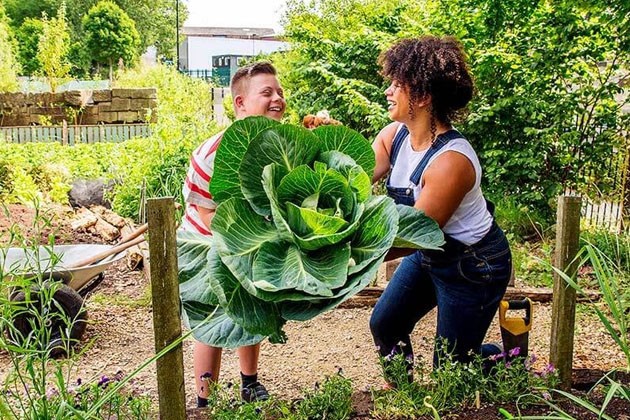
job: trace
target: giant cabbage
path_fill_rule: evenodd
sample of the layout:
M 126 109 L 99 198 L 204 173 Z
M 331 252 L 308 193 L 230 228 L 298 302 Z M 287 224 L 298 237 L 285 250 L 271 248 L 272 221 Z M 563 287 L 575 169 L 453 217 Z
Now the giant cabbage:
M 182 231 L 178 232 L 178 253 L 180 289 L 184 318 L 198 340 L 218 347 L 235 347 L 257 343 L 266 337 L 277 343 L 285 339 L 282 329 L 287 320 L 304 321 L 332 308 L 359 292 L 374 279 L 379 266 L 392 246 L 411 248 L 438 248 L 443 242 L 443 235 L 436 223 L 421 212 L 406 206 L 397 206 L 391 198 L 372 194 L 371 175 L 374 171 L 375 159 L 369 142 L 357 132 L 342 126 L 323 126 L 312 131 L 260 117 L 251 117 L 235 122 L 226 130 L 216 155 L 210 191 L 218 205 L 212 223 L 212 237 Z

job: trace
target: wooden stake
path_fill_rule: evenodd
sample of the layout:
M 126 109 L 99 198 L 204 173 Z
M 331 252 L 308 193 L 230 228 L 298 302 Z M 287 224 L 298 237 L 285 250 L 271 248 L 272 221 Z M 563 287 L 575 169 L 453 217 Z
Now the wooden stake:
M 149 236 L 150 266 L 155 347 L 157 353 L 181 337 L 181 326 L 179 310 L 178 272 L 177 261 L 175 210 L 173 197 L 147 199 L 148 232 Z M 186 418 L 183 358 L 183 352 L 181 343 L 157 360 L 157 376 L 160 420 L 178 420 Z
M 550 346 L 550 361 L 558 371 L 560 378 L 560 389 L 570 390 L 571 384 L 576 300 L 576 291 L 563 280 L 558 274 L 554 272 L 554 284 Z M 577 264 L 576 257 L 579 246 L 580 224 L 581 198 L 574 196 L 560 196 L 558 200 L 556 236 L 556 245 L 554 266 L 572 278 L 576 279 Z

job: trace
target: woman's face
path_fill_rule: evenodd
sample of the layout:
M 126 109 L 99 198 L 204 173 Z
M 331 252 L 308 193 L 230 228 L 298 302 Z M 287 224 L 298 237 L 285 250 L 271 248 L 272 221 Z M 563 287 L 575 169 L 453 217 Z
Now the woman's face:
M 410 104 L 410 95 L 407 87 L 395 80 L 393 80 L 388 88 L 384 91 L 388 104 L 388 112 L 391 119 L 400 122 L 406 122 L 411 119 L 409 110 Z

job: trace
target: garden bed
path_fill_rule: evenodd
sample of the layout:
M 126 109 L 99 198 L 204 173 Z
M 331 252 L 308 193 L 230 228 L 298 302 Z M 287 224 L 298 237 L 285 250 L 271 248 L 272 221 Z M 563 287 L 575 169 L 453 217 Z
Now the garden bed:
M 287 324 L 288 342 L 282 346 L 263 342 L 260 363 L 260 377 L 271 393 L 284 400 L 293 400 L 301 397 L 306 389 L 311 389 L 328 375 L 333 375 L 340 371 L 352 381 L 356 418 L 369 418 L 372 407 L 372 392 L 381 388 L 382 382 L 378 361 L 369 331 L 368 323 L 371 307 L 357 307 L 349 309 L 336 309 L 307 322 Z M 119 371 L 128 374 L 154 354 L 153 333 L 149 286 L 141 271 L 128 271 L 123 263 L 118 263 L 105 272 L 105 279 L 86 299 L 90 322 L 81 346 L 85 352 L 79 359 L 74 380 L 96 380 L 103 375 L 113 376 Z M 586 305 L 578 305 L 574 364 L 576 381 L 591 384 L 601 373 L 624 364 L 623 356 Z M 530 338 L 530 352 L 538 356 L 537 368 L 544 366 L 548 357 L 551 311 L 551 304 L 535 303 L 534 325 Z M 56 243 L 93 243 L 101 241 L 88 233 L 74 233 L 69 226 L 72 209 L 56 206 L 54 222 L 41 233 L 42 238 L 54 233 Z M 435 314 L 431 314 L 419 323 L 413 334 L 412 341 L 420 360 L 430 361 L 435 327 Z M 0 216 L 0 238 L 5 244 L 8 227 L 14 222 L 26 227 L 32 225 L 34 210 L 13 205 L 8 207 L 12 217 Z M 151 364 L 147 369 L 139 373 L 131 384 L 132 389 L 157 401 L 157 389 L 154 368 Z M 184 345 L 185 382 L 188 407 L 194 407 L 195 403 L 192 370 L 192 342 L 189 338 Z M 501 418 L 496 405 L 488 405 L 481 401 L 481 408 L 453 413 L 454 418 L 479 419 Z M 222 380 L 236 382 L 238 377 L 238 362 L 233 350 L 225 350 L 222 368 Z M 614 401 L 608 411 L 613 418 L 623 419 L 630 410 L 629 405 Z M 497 319 L 490 328 L 487 340 L 500 341 L 500 334 Z M 8 367 L 8 358 L 5 350 L 0 350 L 0 369 L 2 380 Z M 543 414 L 549 410 L 545 405 L 526 410 L 526 414 Z M 513 416 L 518 412 L 513 404 L 505 407 Z M 576 418 L 588 418 L 581 412 L 576 412 Z M 27 227 L 26 232 L 32 236 L 36 230 Z M 628 384 L 627 374 L 621 380 Z M 583 391 L 587 385 L 579 387 Z

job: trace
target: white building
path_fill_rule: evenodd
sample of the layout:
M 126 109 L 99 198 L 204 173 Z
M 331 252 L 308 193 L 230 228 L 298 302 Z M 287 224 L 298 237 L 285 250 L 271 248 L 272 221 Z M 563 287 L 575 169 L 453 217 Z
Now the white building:
M 211 72 L 220 68 L 232 67 L 232 74 L 238 63 L 238 58 L 254 56 L 263 53 L 270 53 L 288 49 L 288 43 L 281 41 L 271 28 L 234 28 L 212 27 L 182 27 L 182 33 L 186 37 L 179 47 L 179 69 L 187 71 L 206 71 Z M 230 76 L 221 74 L 221 76 Z

